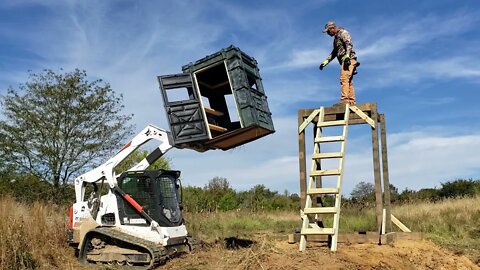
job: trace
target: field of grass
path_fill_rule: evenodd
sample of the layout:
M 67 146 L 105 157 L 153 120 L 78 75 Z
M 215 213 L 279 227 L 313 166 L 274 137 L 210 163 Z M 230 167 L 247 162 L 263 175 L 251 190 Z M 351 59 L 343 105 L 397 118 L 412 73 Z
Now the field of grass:
M 80 269 L 73 255 L 73 250 L 66 245 L 67 213 L 67 208 L 45 203 L 36 203 L 29 205 L 16 201 L 9 197 L 0 197 L 0 269 Z M 475 262 L 480 261 L 480 197 L 474 198 L 450 199 L 434 203 L 422 203 L 393 206 L 392 213 L 413 231 L 424 232 L 427 238 L 442 246 L 468 256 Z M 197 239 L 210 243 L 232 236 L 251 239 L 260 234 L 264 237 L 273 237 L 286 239 L 286 235 L 295 231 L 300 225 L 299 212 L 265 212 L 231 211 L 215 213 L 185 213 L 188 231 Z M 343 208 L 341 218 L 341 231 L 375 230 L 375 222 L 374 209 L 365 209 Z
M 73 266 L 77 263 L 73 258 L 73 252 L 67 247 L 66 240 L 66 230 L 68 226 L 67 215 L 67 209 L 50 204 L 42 203 L 35 203 L 31 205 L 20 203 L 9 197 L 0 197 L 0 269 L 77 269 Z
M 444 200 L 434 203 L 408 204 L 394 207 L 392 213 L 413 231 L 424 232 L 427 238 L 440 245 L 454 251 L 459 254 L 464 254 L 468 256 L 475 262 L 480 263 L 480 196 L 473 198 L 451 199 Z
M 392 205 L 392 212 L 397 218 L 414 232 L 423 232 L 426 238 L 459 254 L 464 254 L 470 257 L 474 262 L 480 262 L 480 197 L 471 198 L 448 199 L 437 202 L 425 202 L 397 205 Z M 269 232 L 271 236 L 282 237 L 293 232 L 300 227 L 300 217 L 299 212 L 253 212 L 234 212 L 204 213 L 197 214 L 186 213 L 187 228 L 193 235 L 205 241 L 212 241 L 232 236 L 243 237 L 252 237 L 254 233 Z M 340 219 L 340 232 L 376 231 L 376 222 L 374 205 L 370 208 L 343 207 Z M 331 224 L 331 219 L 327 218 L 324 221 L 327 227 Z M 393 225 L 393 231 L 401 231 Z

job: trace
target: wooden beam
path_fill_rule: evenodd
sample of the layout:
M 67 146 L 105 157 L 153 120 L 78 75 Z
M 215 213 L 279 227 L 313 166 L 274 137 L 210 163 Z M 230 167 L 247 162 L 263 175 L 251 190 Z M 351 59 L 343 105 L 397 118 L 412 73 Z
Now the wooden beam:
M 378 129 L 372 128 L 372 145 L 373 159 L 374 175 L 375 189 L 376 207 L 376 211 L 377 231 L 380 236 L 381 234 L 382 217 L 383 209 L 382 186 L 381 180 L 380 165 L 379 144 L 378 133 Z M 376 122 L 378 122 L 378 116 L 376 110 L 372 110 L 372 114 L 371 118 Z
M 325 116 L 329 116 L 334 115 L 343 116 L 345 111 L 345 107 L 343 106 L 333 106 L 329 107 L 324 107 L 325 111 Z M 355 106 L 364 112 L 368 115 L 369 115 L 372 110 L 376 110 L 376 103 L 364 103 L 362 104 L 356 104 Z M 313 111 L 317 109 L 317 108 L 313 109 L 302 109 L 302 117 L 305 118 L 309 116 Z
M 376 128 L 376 123 L 366 114 L 357 107 L 353 105 L 349 107 L 353 112 L 368 123 L 372 128 Z
M 306 163 L 305 140 L 305 132 L 300 132 L 298 136 L 299 148 L 299 166 L 300 194 L 300 199 L 301 197 L 300 203 L 301 209 L 305 209 L 306 191 Z M 303 122 L 305 111 L 303 110 L 299 110 L 298 113 L 298 125 L 300 126 Z
M 381 233 L 383 236 L 386 232 L 386 210 L 384 207 L 382 217 L 382 228 Z
M 398 228 L 404 232 L 406 232 L 410 233 L 412 231 L 401 222 L 392 214 L 391 215 L 391 220 Z
M 322 180 L 322 176 L 312 176 L 315 181 L 316 186 L 315 187 L 315 188 L 310 187 L 309 190 L 314 192 L 317 191 L 321 191 L 323 186 Z M 312 205 L 315 206 L 322 206 L 324 205 L 323 201 L 322 196 L 316 196 L 314 201 Z M 316 215 L 315 219 L 317 223 L 318 224 L 319 224 L 323 227 L 324 223 L 323 222 L 323 216 L 321 215 Z M 322 132 L 321 128 L 314 126 L 313 129 L 313 137 L 317 139 L 317 132 Z M 321 162 L 319 159 L 315 159 L 315 169 L 317 170 L 321 170 Z M 319 142 L 317 146 L 318 147 L 318 151 L 320 154 L 321 150 L 321 145 Z M 315 140 L 313 144 L 317 143 Z M 323 189 L 324 191 L 327 189 Z
M 387 233 L 392 231 L 391 212 L 391 204 L 389 176 L 388 163 L 387 149 L 386 128 L 386 123 L 384 114 L 380 114 L 379 117 L 380 126 L 381 142 L 382 169 L 382 173 L 384 190 L 384 209 L 386 210 L 385 217 L 386 217 L 385 224 L 385 230 Z
M 396 240 L 423 240 L 423 233 L 419 232 L 394 232 L 388 233 L 379 237 L 378 232 L 370 232 L 356 233 L 339 233 L 338 238 L 338 243 L 363 244 L 384 244 L 389 243 Z M 308 242 L 328 242 L 329 235 L 307 235 Z M 288 243 L 292 244 L 300 242 L 300 233 L 288 234 Z M 390 241 L 386 240 L 390 237 Z
M 322 109 L 317 109 L 313 111 L 299 126 L 298 132 L 300 133 L 303 132 L 303 131 L 314 118 L 318 115 L 321 110 Z
M 224 113 L 207 107 L 204 107 L 205 112 L 208 114 L 210 114 L 216 116 L 223 116 L 224 114 Z
M 227 132 L 228 130 L 226 128 L 211 124 L 208 124 L 210 130 L 212 130 L 220 132 Z

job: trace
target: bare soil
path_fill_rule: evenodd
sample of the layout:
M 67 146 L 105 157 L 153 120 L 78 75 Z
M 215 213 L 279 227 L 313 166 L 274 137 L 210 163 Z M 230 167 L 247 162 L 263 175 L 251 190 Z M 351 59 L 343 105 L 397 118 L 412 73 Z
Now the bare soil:
M 256 241 L 252 246 L 247 248 L 227 249 L 223 243 L 205 244 L 195 252 L 171 260 L 157 269 L 232 269 L 325 269 L 428 269 L 443 270 L 480 269 L 480 260 L 474 263 L 464 255 L 455 253 L 440 247 L 427 240 L 398 240 L 391 245 L 359 244 L 345 244 L 339 243 L 337 252 L 330 252 L 326 243 L 315 243 L 309 242 L 305 252 L 298 252 L 298 244 L 288 244 L 286 240 L 267 240 L 267 236 Z

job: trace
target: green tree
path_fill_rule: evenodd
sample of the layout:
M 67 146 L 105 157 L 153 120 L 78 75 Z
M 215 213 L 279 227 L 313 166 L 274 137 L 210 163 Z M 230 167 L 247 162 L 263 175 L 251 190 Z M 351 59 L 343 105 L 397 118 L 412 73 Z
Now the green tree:
M 220 210 L 220 202 L 225 195 L 229 193 L 234 193 L 234 191 L 231 187 L 227 179 L 222 177 L 215 177 L 210 180 L 204 189 L 208 198 L 208 211 L 215 211 Z M 224 203 L 225 207 L 227 205 L 225 201 Z M 233 202 L 230 200 L 229 204 Z
M 417 192 L 413 190 L 406 188 L 399 194 L 399 201 L 406 203 L 415 201 L 416 197 L 417 197 Z
M 221 197 L 218 203 L 218 206 L 219 210 L 223 211 L 227 211 L 236 209 L 238 206 L 238 202 L 237 200 L 235 191 L 231 190 L 229 190 Z
M 206 211 L 207 207 L 207 198 L 205 190 L 199 187 L 189 186 L 185 186 L 182 191 L 183 195 L 183 199 L 182 206 L 184 207 L 185 211 L 192 212 L 201 212 Z
M 359 203 L 364 204 L 370 202 L 374 202 L 375 200 L 375 188 L 373 184 L 362 181 L 355 186 L 350 195 L 351 195 L 352 201 L 355 203 Z
M 137 150 L 130 154 L 127 158 L 122 161 L 116 166 L 115 171 L 118 175 L 119 174 L 128 170 L 148 156 L 149 152 L 147 150 L 141 151 Z M 165 157 L 161 157 L 148 167 L 147 169 L 152 170 L 156 170 L 160 169 L 169 170 L 171 169 L 170 162 L 170 160 Z
M 461 179 L 456 179 L 458 180 L 450 181 L 441 184 L 442 186 L 439 191 L 439 196 L 444 198 L 464 196 L 471 196 L 475 195 L 476 192 L 475 183 L 476 182 L 471 179 L 467 180 Z
M 300 203 L 300 196 L 296 193 L 291 193 L 289 197 L 292 202 L 295 203 Z
M 6 165 L 13 165 L 18 171 L 31 173 L 43 180 L 51 181 L 56 189 L 61 184 L 66 184 L 74 175 L 79 174 L 97 165 L 123 144 L 126 137 L 131 134 L 132 126 L 128 125 L 131 115 L 120 114 L 123 108 L 121 95 L 117 95 L 108 84 L 100 80 L 88 81 L 86 72 L 77 69 L 72 72 L 56 73 L 51 70 L 46 70 L 37 74 L 31 73 L 28 82 L 20 85 L 18 89 L 10 87 L 6 95 L 0 98 L 0 103 L 4 118 L 0 122 L 0 154 L 3 158 L 2 163 Z
M 425 189 L 421 189 L 417 192 L 416 193 L 416 198 L 420 199 L 418 200 L 429 201 L 435 201 L 439 199 L 439 190 L 438 190 L 434 188 L 423 188 Z
M 254 211 L 263 210 L 267 210 L 272 209 L 272 200 L 277 193 L 278 192 L 270 191 L 265 185 L 261 184 L 258 184 L 253 187 L 249 192 L 250 197 L 248 201 L 249 203 L 249 207 Z
M 480 179 L 478 179 L 474 181 L 474 184 L 475 194 L 480 195 Z

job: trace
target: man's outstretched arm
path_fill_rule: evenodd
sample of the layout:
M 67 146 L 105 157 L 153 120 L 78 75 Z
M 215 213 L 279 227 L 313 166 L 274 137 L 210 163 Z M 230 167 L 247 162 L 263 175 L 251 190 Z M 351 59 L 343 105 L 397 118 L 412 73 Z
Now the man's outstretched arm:
M 327 66 L 330 61 L 336 56 L 334 56 L 334 52 L 332 49 L 332 51 L 326 59 L 320 64 L 319 69 L 322 70 L 323 70 L 324 67 Z

